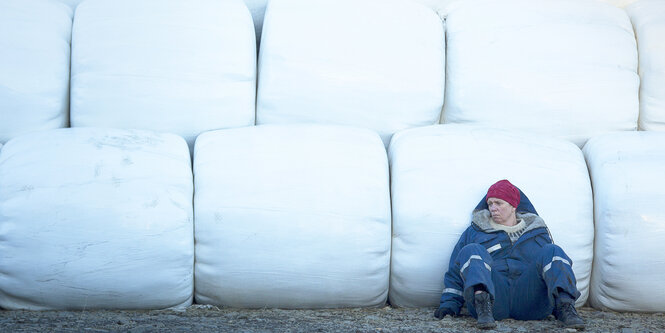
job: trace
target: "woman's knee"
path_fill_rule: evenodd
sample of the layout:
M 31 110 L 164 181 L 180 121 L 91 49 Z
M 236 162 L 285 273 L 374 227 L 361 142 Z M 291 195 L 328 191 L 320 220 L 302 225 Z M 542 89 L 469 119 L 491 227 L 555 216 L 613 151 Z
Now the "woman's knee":
M 468 244 L 463 247 L 462 248 L 459 253 L 462 254 L 468 254 L 466 253 L 474 254 L 478 254 L 487 253 L 485 247 L 477 243 L 470 243 L 472 244 Z
M 555 244 L 547 244 L 541 248 L 540 253 L 540 258 L 539 262 L 543 265 L 545 265 L 555 260 L 561 260 L 572 265 L 572 261 L 569 257 L 561 247 Z
M 472 243 L 464 246 L 460 251 L 458 255 L 458 259 L 465 259 L 469 258 L 474 255 L 477 255 L 481 257 L 483 261 L 488 262 L 486 263 L 491 263 L 491 257 L 484 246 L 480 244 L 476 243 Z
M 541 255 L 546 256 L 552 257 L 553 256 L 562 256 L 562 255 L 567 257 L 564 250 L 559 246 L 555 244 L 545 244 L 541 249 Z

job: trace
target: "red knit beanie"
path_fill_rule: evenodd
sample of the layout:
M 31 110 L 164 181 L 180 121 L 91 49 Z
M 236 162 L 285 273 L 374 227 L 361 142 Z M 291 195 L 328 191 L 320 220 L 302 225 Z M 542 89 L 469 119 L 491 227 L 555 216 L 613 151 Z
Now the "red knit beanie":
M 507 202 L 516 209 L 520 202 L 520 193 L 518 189 L 506 179 L 497 182 L 491 186 L 488 191 L 486 196 L 486 200 L 490 198 L 496 198 L 501 199 Z

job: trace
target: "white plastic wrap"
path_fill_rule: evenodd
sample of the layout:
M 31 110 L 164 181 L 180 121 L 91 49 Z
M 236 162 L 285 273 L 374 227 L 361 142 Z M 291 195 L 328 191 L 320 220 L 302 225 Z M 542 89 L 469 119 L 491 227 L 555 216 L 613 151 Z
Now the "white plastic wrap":
M 581 147 L 589 137 L 605 132 L 636 129 L 639 110 L 638 101 L 639 79 L 637 72 L 637 48 L 630 20 L 623 10 L 601 2 L 573 0 L 469 0 L 459 2 L 450 7 L 447 19 L 447 53 L 446 102 L 442 118 L 443 123 L 470 123 L 537 133 L 567 139 Z
M 65 127 L 68 123 L 68 99 L 70 46 L 72 23 L 72 10 L 63 4 L 53 1 L 25 0 L 1 0 L 0 5 L 0 144 L 18 135 L 34 131 Z
M 195 181 L 195 237 L 196 241 L 195 296 L 197 303 L 237 307 L 319 308 L 381 306 L 387 299 L 389 272 L 391 227 L 388 164 L 385 150 L 378 135 L 365 129 L 311 125 L 266 125 L 204 133 L 197 139 L 194 159 Z
M 637 1 L 638 0 L 597 0 L 600 1 L 605 2 L 611 4 L 620 8 L 622 8 L 626 7 L 631 4 Z
M 54 0 L 66 4 L 72 8 L 75 9 L 78 5 L 79 4 L 85 0 Z
M 591 281 L 590 304 L 596 308 L 609 309 L 617 311 L 661 312 L 665 311 L 665 265 L 663 265 L 663 253 L 665 253 L 665 214 L 663 207 L 665 200 L 665 179 L 665 132 L 632 132 L 600 136 L 589 140 L 584 150 L 592 180 L 594 196 L 596 239 L 593 272 Z
M 244 0 L 245 3 L 252 15 L 254 22 L 257 38 L 257 40 L 260 40 L 263 26 L 264 16 L 268 0 Z M 457 0 L 413 0 L 414 2 L 422 4 L 429 7 L 434 11 L 436 11 L 445 6 L 449 3 Z M 72 1 L 77 1 L 75 0 L 69 0 Z
M 3 147 L 0 156 L 0 307 L 8 309 L 156 309 L 190 305 L 193 297 L 193 185 L 189 151 L 183 139 L 174 135 L 158 135 L 150 132 L 83 128 L 53 130 L 21 136 L 10 141 Z
M 470 0 L 412 0 L 415 2 L 421 3 L 429 7 L 438 12 L 440 16 L 444 17 L 447 16 L 447 12 L 449 7 L 455 3 Z M 630 4 L 638 0 L 595 0 L 599 2 L 604 2 L 615 6 L 621 8 L 625 7 Z M 576 0 L 579 1 L 589 1 L 587 0 Z M 250 2 L 253 0 L 245 0 Z
M 368 128 L 378 132 L 386 145 L 394 132 L 407 128 L 433 124 L 438 121 L 443 103 L 444 81 L 445 45 L 442 20 L 430 8 L 408 1 L 378 0 L 357 1 L 353 0 L 272 0 L 267 8 L 260 53 L 257 110 L 257 123 L 316 123 L 346 125 Z
M 251 13 L 254 24 L 255 31 L 257 40 L 257 44 L 260 41 L 263 24 L 264 18 L 265 10 L 268 0 L 244 0 L 245 4 Z
M 78 6 L 73 31 L 72 68 L 72 91 L 71 120 L 72 126 L 96 126 L 147 129 L 178 134 L 184 137 L 191 146 L 199 133 L 206 130 L 253 125 L 255 109 L 256 45 L 251 16 L 241 0 L 216 1 L 212 0 L 179 1 L 175 0 L 97 0 L 83 2 Z
M 640 110 L 639 125 L 641 129 L 665 131 L 665 29 L 665 1 L 659 0 L 642 0 L 626 8 L 634 26 L 638 44 L 640 64 L 639 69 L 639 74 L 641 78 L 640 93 Z
M 395 134 L 389 148 L 391 175 L 393 223 L 390 299 L 392 305 L 410 307 L 437 306 L 443 289 L 443 281 L 451 253 L 461 234 L 470 224 L 472 211 L 485 194 L 490 185 L 501 179 L 508 179 L 526 194 L 548 226 L 556 244 L 560 245 L 572 259 L 578 287 L 582 295 L 576 304 L 581 305 L 587 300 L 593 253 L 593 203 L 591 187 L 584 158 L 578 147 L 563 140 L 518 135 L 514 133 L 465 125 L 439 125 L 405 131 Z

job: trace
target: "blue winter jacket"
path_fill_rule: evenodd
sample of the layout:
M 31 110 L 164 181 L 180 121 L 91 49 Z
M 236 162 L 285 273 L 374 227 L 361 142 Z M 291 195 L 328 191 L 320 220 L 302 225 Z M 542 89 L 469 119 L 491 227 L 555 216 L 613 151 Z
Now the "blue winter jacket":
M 459 252 L 465 245 L 473 243 L 480 244 L 486 248 L 492 257 L 492 271 L 501 273 L 511 282 L 515 280 L 526 270 L 529 265 L 535 261 L 540 249 L 547 244 L 552 244 L 552 238 L 543 220 L 537 213 L 529 199 L 520 191 L 521 199 L 517 209 L 517 218 L 523 220 L 527 225 L 522 235 L 513 243 L 506 232 L 492 228 L 490 224 L 490 214 L 485 198 L 480 202 L 473 212 L 471 225 L 462 234 L 451 255 L 448 272 L 445 274 L 444 281 L 445 288 L 440 301 L 440 307 L 450 308 L 457 316 L 464 303 L 464 285 L 459 270 L 454 264 Z

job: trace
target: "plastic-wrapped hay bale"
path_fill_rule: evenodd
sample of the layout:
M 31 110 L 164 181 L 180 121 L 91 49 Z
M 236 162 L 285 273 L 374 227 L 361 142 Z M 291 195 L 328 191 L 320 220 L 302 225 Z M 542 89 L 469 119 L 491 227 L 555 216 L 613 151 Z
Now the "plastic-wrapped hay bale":
M 255 31 L 257 40 L 257 45 L 260 40 L 263 25 L 265 10 L 268 0 L 244 0 L 245 4 L 251 13 L 254 24 Z
M 255 109 L 256 48 L 253 24 L 248 10 L 240 0 L 217 1 L 213 0 L 178 1 L 174 0 L 100 0 L 81 3 L 77 9 L 73 32 L 71 126 L 96 126 L 147 129 L 178 134 L 184 137 L 191 146 L 199 133 L 206 130 L 253 125 Z
M 243 0 L 252 14 L 253 19 L 257 36 L 257 40 L 260 40 L 263 26 L 264 16 L 268 0 Z M 432 10 L 436 10 L 443 7 L 449 3 L 457 0 L 413 0 L 414 2 L 421 3 L 432 8 Z
M 0 307 L 8 309 L 157 309 L 190 305 L 193 297 L 193 188 L 190 158 L 186 143 L 178 136 L 139 131 L 78 128 L 54 130 L 21 136 L 10 141 L 4 146 L 0 155 L 0 278 Z
M 69 6 L 74 9 L 82 2 L 85 0 L 56 0 L 54 1 L 58 1 L 68 5 Z
M 385 149 L 378 135 L 365 129 L 311 125 L 266 125 L 204 133 L 197 139 L 194 160 L 196 225 L 195 299 L 197 303 L 237 307 L 320 308 L 378 306 L 385 304 L 388 291 L 391 228 L 388 165 Z
M 416 1 L 421 2 L 429 6 L 438 11 L 439 15 L 446 17 L 449 8 L 458 2 L 471 1 L 475 0 L 413 0 Z M 637 0 L 595 0 L 595 1 L 607 3 L 620 8 L 623 8 Z M 585 1 L 587 0 L 580 0 Z
M 624 11 L 606 3 L 574 0 L 469 0 L 459 2 L 449 8 L 446 24 L 447 52 L 446 103 L 442 118 L 443 123 L 473 123 L 495 127 L 526 131 L 567 139 L 581 147 L 588 138 L 603 132 L 637 129 L 639 77 L 637 73 L 637 48 L 630 20 Z
M 411 307 L 436 306 L 443 290 L 443 281 L 451 253 L 461 234 L 470 224 L 472 211 L 485 194 L 490 185 L 501 179 L 508 179 L 527 195 L 550 230 L 555 243 L 562 247 L 572 259 L 578 287 L 582 295 L 576 304 L 581 305 L 587 300 L 593 253 L 593 207 L 591 187 L 585 162 L 581 151 L 574 144 L 557 139 L 519 135 L 511 132 L 465 125 L 439 125 L 399 132 L 394 136 L 389 149 L 393 222 L 390 301 L 393 305 Z
M 274 0 L 268 5 L 261 44 L 257 109 L 257 124 L 284 123 L 314 123 L 347 125 L 372 129 L 378 132 L 386 145 L 394 132 L 407 128 L 438 123 L 443 102 L 445 52 L 443 26 L 440 18 L 429 8 L 409 1 L 377 0 L 358 1 L 350 0 Z
M 65 5 L 54 1 L 22 0 L 2 0 L 0 4 L 0 55 L 0 144 L 18 135 L 34 131 L 65 127 L 68 123 L 68 103 L 70 46 L 72 23 L 72 10 Z
M 641 78 L 640 93 L 640 111 L 639 124 L 641 129 L 665 131 L 665 83 L 665 29 L 665 2 L 660 0 L 642 0 L 626 8 L 635 29 L 638 45 L 640 63 L 639 72 Z
M 637 1 L 635 0 L 599 0 L 611 4 L 620 8 L 624 8 Z
M 594 307 L 619 311 L 632 311 L 661 312 L 665 311 L 665 291 L 662 287 L 665 282 L 665 270 L 663 255 L 665 251 L 665 215 L 663 208 L 665 197 L 663 176 L 665 172 L 665 133 L 657 132 L 633 132 L 606 135 L 591 139 L 584 148 L 592 180 L 594 196 L 596 239 L 593 272 L 591 282 L 590 304 Z

